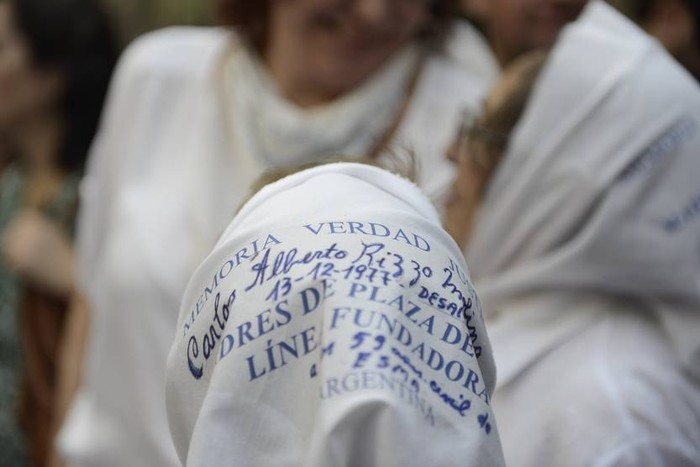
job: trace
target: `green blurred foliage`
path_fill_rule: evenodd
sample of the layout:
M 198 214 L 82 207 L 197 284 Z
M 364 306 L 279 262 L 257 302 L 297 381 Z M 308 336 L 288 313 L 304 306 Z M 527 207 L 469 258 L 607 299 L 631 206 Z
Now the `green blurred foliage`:
M 100 0 L 108 10 L 115 23 L 115 29 L 122 45 L 126 45 L 137 36 L 148 31 L 172 25 L 209 25 L 214 24 L 213 9 L 213 2 L 209 0 Z

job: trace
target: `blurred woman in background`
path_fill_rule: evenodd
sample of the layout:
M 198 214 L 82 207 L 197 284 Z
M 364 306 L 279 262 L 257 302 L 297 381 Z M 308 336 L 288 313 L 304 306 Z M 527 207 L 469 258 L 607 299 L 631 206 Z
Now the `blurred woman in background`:
M 0 230 L 3 234 L 2 255 L 0 266 L 0 464 L 9 466 L 44 465 L 51 444 L 55 390 L 56 355 L 61 338 L 65 308 L 74 281 L 74 261 L 71 240 L 77 207 L 77 189 L 90 143 L 94 135 L 107 86 L 116 57 L 116 51 L 105 15 L 92 2 L 81 0 L 1 0 L 0 5 L 0 132 L 16 157 L 3 171 L 0 180 Z
M 579 19 L 563 32 L 548 58 L 538 54 L 516 61 L 492 90 L 478 119 L 467 121 L 451 151 L 460 168 L 447 209 L 447 229 L 463 247 L 482 303 L 499 372 L 493 404 L 508 466 L 695 466 L 700 462 L 700 340 L 700 249 L 700 186 L 697 175 L 700 170 L 700 91 L 694 81 L 659 44 L 604 3 L 593 0 Z
M 700 0 L 638 0 L 632 4 L 637 8 L 632 9 L 633 17 L 652 35 L 659 39 L 666 49 L 700 82 Z
M 354 154 L 376 158 L 401 145 L 414 151 L 420 167 L 419 184 L 435 197 L 443 195 L 453 174 L 450 165 L 436 156 L 442 152 L 461 106 L 478 102 L 488 84 L 440 51 L 450 22 L 450 0 L 231 0 L 220 2 L 221 16 L 232 28 L 170 28 L 141 37 L 128 48 L 118 68 L 102 126 L 89 165 L 79 223 L 80 290 L 85 296 L 91 324 L 83 384 L 61 434 L 61 447 L 73 465 L 179 465 L 169 434 L 163 397 L 166 358 L 173 339 L 180 300 L 191 273 L 209 251 L 258 176 L 268 169 L 303 164 L 335 154 Z

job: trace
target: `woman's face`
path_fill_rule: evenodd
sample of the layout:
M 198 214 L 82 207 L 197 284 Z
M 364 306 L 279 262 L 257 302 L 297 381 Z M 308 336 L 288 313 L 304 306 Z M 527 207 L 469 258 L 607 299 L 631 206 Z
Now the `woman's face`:
M 32 62 L 29 48 L 26 43 L 16 29 L 11 6 L 8 2 L 0 1 L 0 129 L 14 129 L 39 115 L 51 106 L 55 100 L 56 92 L 56 73 L 39 69 Z
M 567 24 L 575 20 L 583 9 L 588 0 L 481 0 L 483 12 L 483 17 L 489 36 L 498 59 L 502 66 L 506 66 L 512 62 L 519 56 L 531 50 L 549 46 L 553 44 L 560 30 Z
M 474 224 L 481 199 L 502 155 L 503 147 L 496 144 L 495 138 L 501 137 L 505 140 L 507 136 L 495 132 L 491 133 L 486 123 L 497 110 L 504 106 L 516 87 L 519 83 L 520 71 L 511 67 L 505 71 L 502 77 L 486 98 L 482 115 L 475 117 L 473 124 L 461 125 L 460 130 L 448 149 L 447 156 L 457 167 L 457 173 L 445 207 L 445 228 L 463 249 L 467 243 Z M 465 127 L 473 128 L 473 131 L 465 131 Z
M 276 35 L 295 41 L 294 53 L 299 55 L 296 59 L 305 66 L 321 86 L 336 87 L 347 90 L 351 89 L 370 75 L 382 65 L 400 48 L 415 37 L 417 32 L 427 23 L 429 0 L 271 0 L 271 38 L 273 43 Z

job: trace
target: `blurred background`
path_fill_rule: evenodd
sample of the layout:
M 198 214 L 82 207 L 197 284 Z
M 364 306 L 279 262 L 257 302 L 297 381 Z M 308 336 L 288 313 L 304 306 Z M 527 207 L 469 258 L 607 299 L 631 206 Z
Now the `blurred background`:
M 123 47 L 140 34 L 152 30 L 173 25 L 212 25 L 216 23 L 215 14 L 215 2 L 198 0 L 100 0 L 114 21 L 114 28 L 119 40 L 119 44 Z M 676 0 L 606 0 L 612 5 L 658 37 L 659 27 L 667 27 L 673 30 L 677 20 L 673 14 L 662 10 L 670 11 L 680 3 Z M 457 0 L 460 9 L 458 13 L 467 19 L 483 32 L 483 25 L 481 20 L 487 0 Z M 662 26 L 649 24 L 650 16 L 661 17 Z M 679 4 L 698 5 L 696 0 L 683 1 Z
M 214 24 L 213 2 L 198 0 L 101 0 L 102 4 L 108 9 L 115 21 L 115 29 L 121 44 L 123 46 L 139 35 L 147 31 L 175 24 L 204 25 Z

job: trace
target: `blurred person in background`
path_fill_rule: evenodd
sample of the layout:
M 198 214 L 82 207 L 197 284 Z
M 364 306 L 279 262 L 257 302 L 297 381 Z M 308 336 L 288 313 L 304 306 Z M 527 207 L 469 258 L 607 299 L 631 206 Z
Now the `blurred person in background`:
M 700 82 L 700 0 L 667 0 L 663 1 L 655 0 L 644 25 L 648 32 L 658 38 L 675 58 Z
M 626 13 L 639 24 L 649 33 L 657 38 L 667 49 L 696 79 L 700 81 L 700 0 L 612 0 L 610 1 Z
M 700 262 L 698 242 L 700 235 L 700 88 L 658 43 L 603 2 L 592 1 L 579 20 L 564 31 L 549 56 L 529 55 L 513 64 L 492 91 L 479 118 L 466 122 L 450 153 L 459 165 L 459 172 L 447 210 L 447 229 L 464 248 L 472 277 L 481 299 L 499 373 L 493 404 L 508 466 L 695 466 L 700 464 Z
M 488 2 L 484 0 L 460 0 L 459 5 L 462 11 L 468 18 L 472 18 L 479 22 L 478 18 L 483 18 L 488 4 Z
M 539 48 L 551 46 L 554 42 L 560 30 L 567 24 L 576 19 L 588 0 L 460 0 L 460 5 L 465 14 L 474 20 L 483 28 L 497 62 L 502 67 L 506 66 L 517 57 L 526 52 Z
M 0 464 L 5 466 L 44 465 L 51 446 L 54 417 L 57 362 L 56 357 L 62 334 L 65 309 L 74 278 L 74 261 L 71 237 L 77 209 L 77 189 L 90 143 L 94 135 L 116 54 L 106 18 L 97 5 L 85 0 L 0 0 L 0 132 L 15 157 L 3 170 L 0 179 L 0 231 L 3 237 L 0 266 Z
M 116 72 L 101 130 L 92 152 L 83 193 L 78 235 L 81 278 L 78 285 L 85 299 L 75 313 L 91 317 L 82 385 L 60 435 L 61 450 L 72 465 L 180 465 L 168 432 L 164 399 L 164 376 L 167 354 L 173 339 L 181 297 L 190 274 L 209 251 L 258 176 L 268 169 L 306 163 L 331 154 L 356 154 L 374 159 L 395 148 L 405 147 L 413 151 L 421 169 L 417 182 L 435 199 L 445 194 L 453 173 L 451 165 L 437 156 L 444 149 L 461 106 L 478 102 L 489 84 L 441 51 L 450 24 L 451 2 L 444 0 L 230 0 L 220 2 L 221 17 L 231 28 L 170 28 L 141 37 L 128 48 Z M 238 260 L 247 261 L 262 244 L 255 243 Z

